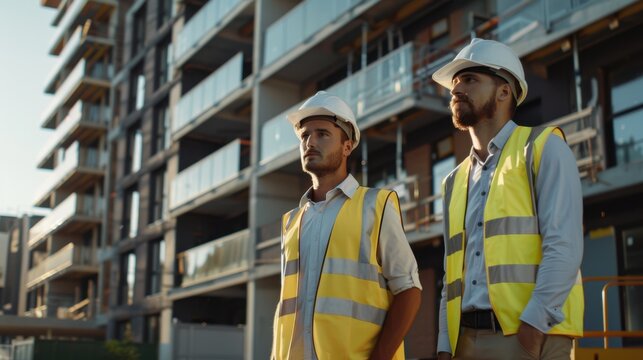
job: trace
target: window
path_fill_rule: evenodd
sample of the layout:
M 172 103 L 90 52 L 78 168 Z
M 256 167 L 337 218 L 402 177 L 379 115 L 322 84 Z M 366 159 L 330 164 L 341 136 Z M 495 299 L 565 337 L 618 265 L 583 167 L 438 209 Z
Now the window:
M 171 53 L 171 43 L 167 40 L 162 42 L 157 46 L 156 51 L 156 64 L 155 83 L 155 87 L 158 88 L 165 84 L 170 79 L 171 75 L 171 59 L 170 55 Z
M 171 19 L 173 15 L 173 0 L 159 0 L 158 9 L 157 28 L 161 27 Z
M 138 233 L 139 209 L 139 193 L 137 189 L 128 189 L 125 193 L 124 201 L 123 214 L 123 218 L 121 226 L 121 238 L 123 239 L 135 237 Z
M 622 230 L 623 264 L 623 268 L 622 275 L 631 276 L 637 276 L 643 273 L 643 265 L 640 260 L 643 255 L 643 227 L 637 226 L 638 227 L 627 228 Z M 628 330 L 639 330 L 643 328 L 643 312 L 640 305 L 643 301 L 643 287 L 639 286 L 628 286 L 623 289 L 625 297 L 625 306 L 627 309 L 625 312 L 625 328 Z M 624 339 L 624 343 L 628 344 L 628 346 L 639 346 L 643 345 L 642 339 Z
M 129 90 L 130 88 L 129 101 L 129 111 L 132 112 L 138 110 L 142 108 L 145 102 L 145 90 L 146 82 L 142 66 L 140 66 L 131 71 L 129 79 L 130 83 Z
M 151 179 L 150 200 L 149 208 L 150 210 L 149 218 L 149 222 L 152 223 L 163 218 L 164 212 L 166 208 L 166 198 L 167 198 L 165 186 L 165 169 L 164 169 L 152 173 Z
M 145 343 L 158 344 L 160 339 L 160 314 L 150 315 L 145 317 L 145 321 L 144 338 Z
M 455 156 L 453 154 L 453 137 L 448 137 L 436 143 L 434 147 L 432 169 L 432 193 L 436 195 L 441 193 L 441 185 L 443 180 L 456 166 Z M 441 198 L 434 201 L 433 210 L 433 214 L 443 214 L 443 202 Z
M 121 256 L 120 267 L 120 287 L 119 285 L 120 294 L 119 305 L 130 305 L 133 303 L 136 272 L 136 256 L 133 251 L 124 254 Z
M 169 113 L 168 108 L 167 102 L 164 102 L 155 108 L 153 130 L 152 153 L 156 153 L 167 149 L 170 145 Z
M 132 57 L 136 55 L 140 51 L 144 48 L 145 42 L 145 33 L 146 21 L 145 16 L 146 16 L 144 7 L 141 7 L 134 15 L 133 19 L 132 38 Z
M 126 320 L 127 321 L 121 321 L 117 322 L 116 327 L 116 338 L 120 340 L 132 340 L 132 331 L 131 322 Z
M 133 173 L 137 171 L 141 168 L 142 158 L 142 142 L 143 142 L 141 129 L 137 126 L 133 127 L 128 130 L 127 147 L 127 151 L 125 164 L 126 168 L 125 174 Z
M 613 121 L 613 135 L 614 137 L 616 164 L 621 165 L 643 160 L 643 97 L 639 96 L 643 89 L 643 70 L 638 63 L 632 62 L 624 66 L 618 67 L 612 74 L 611 82 L 612 86 L 611 93 L 611 109 Z
M 152 295 L 161 292 L 162 288 L 163 270 L 165 262 L 165 241 L 161 239 L 149 243 L 148 261 L 149 264 L 148 269 L 148 275 L 147 277 L 148 281 L 146 295 Z

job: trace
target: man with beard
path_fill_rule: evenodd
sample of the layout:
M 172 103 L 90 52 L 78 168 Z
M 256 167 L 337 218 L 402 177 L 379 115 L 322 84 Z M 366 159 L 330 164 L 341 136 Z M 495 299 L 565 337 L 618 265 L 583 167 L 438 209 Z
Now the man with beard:
M 419 282 L 417 264 L 403 231 L 398 198 L 396 192 L 362 187 L 347 170 L 347 158 L 360 142 L 360 132 L 351 108 L 339 97 L 320 91 L 287 117 L 300 139 L 300 153 L 302 168 L 312 178 L 312 186 L 302 197 L 297 208 L 285 214 L 282 219 L 282 250 L 281 295 L 275 316 L 272 359 L 404 359 L 403 338 L 409 329 L 419 308 L 421 286 Z
M 570 359 L 573 337 L 583 336 L 583 296 L 579 270 L 583 248 L 582 219 L 582 194 L 575 158 L 566 143 L 561 129 L 548 127 L 522 127 L 511 121 L 516 107 L 526 98 L 527 86 L 521 62 L 509 47 L 496 41 L 474 39 L 452 61 L 434 73 L 434 80 L 451 91 L 452 120 L 456 128 L 469 132 L 473 145 L 469 155 L 443 182 L 444 210 L 445 272 L 439 318 L 438 359 L 544 359 Z

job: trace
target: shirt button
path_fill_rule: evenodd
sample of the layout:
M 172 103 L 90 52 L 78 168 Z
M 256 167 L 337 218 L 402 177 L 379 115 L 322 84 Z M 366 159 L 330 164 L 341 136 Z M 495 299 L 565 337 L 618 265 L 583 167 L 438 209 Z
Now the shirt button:
M 482 191 L 481 194 L 483 196 L 487 195 L 486 194 L 486 191 Z
M 478 222 L 477 225 L 478 227 L 482 227 L 483 223 L 482 222 Z
M 482 168 L 482 170 L 487 170 L 487 166 L 485 164 Z
M 475 255 L 478 256 L 480 256 L 480 251 L 476 251 Z
M 549 322 L 546 324 L 550 327 L 552 327 L 552 323 L 550 322 Z
M 472 282 L 473 285 L 476 285 L 477 283 L 476 279 L 475 281 L 474 279 Z

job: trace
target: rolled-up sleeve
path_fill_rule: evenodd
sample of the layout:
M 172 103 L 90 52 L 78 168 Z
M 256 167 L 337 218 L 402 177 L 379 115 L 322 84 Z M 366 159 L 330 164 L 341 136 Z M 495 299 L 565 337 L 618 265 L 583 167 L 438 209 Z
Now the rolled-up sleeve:
M 395 295 L 410 288 L 415 287 L 421 290 L 422 288 L 419 279 L 417 262 L 408 242 L 400 218 L 400 214 L 390 198 L 385 206 L 380 235 L 379 247 L 378 251 L 382 266 L 383 275 L 386 279 L 389 290 Z
M 536 285 L 529 302 L 521 315 L 520 319 L 545 333 L 565 319 L 561 309 L 577 279 L 583 252 L 582 213 L 582 191 L 575 157 L 565 142 L 557 136 L 549 136 L 543 151 L 536 183 L 539 225 L 542 238 L 542 259 L 538 269 Z

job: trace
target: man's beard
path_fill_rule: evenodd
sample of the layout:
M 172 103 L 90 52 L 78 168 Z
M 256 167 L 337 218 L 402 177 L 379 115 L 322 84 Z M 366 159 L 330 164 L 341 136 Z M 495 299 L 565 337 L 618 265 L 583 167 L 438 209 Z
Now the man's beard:
M 320 162 L 310 162 L 306 163 L 302 158 L 302 165 L 304 172 L 315 175 L 318 177 L 322 177 L 329 174 L 336 172 L 338 168 L 342 165 L 342 148 L 340 147 L 334 152 L 330 153 Z
M 468 97 L 463 95 L 457 97 L 458 102 L 466 103 L 466 107 L 464 108 L 461 103 L 457 111 L 454 108 L 453 98 L 450 105 L 452 113 L 452 121 L 455 127 L 460 130 L 466 130 L 470 127 L 474 126 L 480 122 L 483 117 L 489 119 L 493 117 L 496 111 L 496 105 L 493 93 L 480 109 L 476 109 Z

